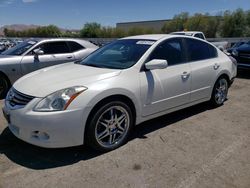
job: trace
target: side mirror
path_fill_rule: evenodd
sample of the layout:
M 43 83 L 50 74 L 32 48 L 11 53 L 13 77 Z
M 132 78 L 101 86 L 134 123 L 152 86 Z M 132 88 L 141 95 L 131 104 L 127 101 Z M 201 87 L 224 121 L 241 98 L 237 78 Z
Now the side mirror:
M 34 54 L 38 56 L 39 55 L 43 55 L 44 53 L 44 51 L 40 49 L 36 49 L 32 51 L 34 52 Z
M 150 61 L 145 64 L 145 68 L 148 70 L 160 69 L 164 69 L 168 67 L 168 63 L 167 60 L 159 59 L 154 59 Z

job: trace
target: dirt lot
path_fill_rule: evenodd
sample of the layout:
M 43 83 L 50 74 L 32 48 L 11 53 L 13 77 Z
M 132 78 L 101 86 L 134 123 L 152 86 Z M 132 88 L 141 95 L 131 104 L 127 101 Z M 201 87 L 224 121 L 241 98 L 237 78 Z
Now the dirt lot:
M 112 152 L 101 154 L 87 149 L 83 147 L 78 147 L 62 149 L 42 149 L 25 143 L 15 138 L 6 127 L 6 123 L 0 112 L 0 187 L 104 187 L 169 187 L 180 188 L 185 187 L 190 188 L 197 187 L 223 187 L 228 188 L 235 187 L 250 188 L 250 71 L 246 72 L 241 72 L 230 90 L 228 100 L 223 107 L 212 109 L 205 103 L 149 121 L 136 127 L 135 131 L 128 144 Z M 4 102 L 0 101 L 0 108 Z

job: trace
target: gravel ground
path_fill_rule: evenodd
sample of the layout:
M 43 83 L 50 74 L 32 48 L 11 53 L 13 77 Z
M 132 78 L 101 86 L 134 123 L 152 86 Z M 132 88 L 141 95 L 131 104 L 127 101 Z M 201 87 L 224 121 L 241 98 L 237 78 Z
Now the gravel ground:
M 6 127 L 7 124 L 0 112 L 0 188 L 5 187 L 85 187 L 145 187 L 198 188 L 223 187 L 228 188 L 235 187 L 250 188 L 250 182 L 250 71 L 241 72 L 230 89 L 228 99 L 223 106 L 212 110 L 207 103 L 205 103 L 148 121 L 136 127 L 134 132 L 129 142 L 124 146 L 114 151 L 103 154 L 92 151 L 83 147 L 77 147 L 61 149 L 44 149 L 27 144 L 14 137 Z M 0 108 L 4 104 L 0 101 Z

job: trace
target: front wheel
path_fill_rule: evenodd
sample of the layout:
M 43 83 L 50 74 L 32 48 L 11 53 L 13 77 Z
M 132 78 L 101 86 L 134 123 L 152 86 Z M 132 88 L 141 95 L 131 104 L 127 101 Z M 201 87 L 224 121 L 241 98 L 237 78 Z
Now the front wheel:
M 86 129 L 86 144 L 87 144 L 94 149 L 101 151 L 110 151 L 115 149 L 127 142 L 128 136 L 133 125 L 134 119 L 130 108 L 124 102 L 118 101 L 114 101 L 106 104 L 100 108 L 95 111 L 90 119 Z
M 228 81 L 224 78 L 222 77 L 218 79 L 215 84 L 212 95 L 211 100 L 210 100 L 213 105 L 217 107 L 223 105 L 225 100 L 226 100 L 228 92 Z

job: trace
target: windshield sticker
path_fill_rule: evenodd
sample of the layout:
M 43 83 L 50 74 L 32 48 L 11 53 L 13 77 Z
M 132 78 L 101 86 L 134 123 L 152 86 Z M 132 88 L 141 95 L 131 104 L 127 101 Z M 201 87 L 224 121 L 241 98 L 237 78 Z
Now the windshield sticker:
M 135 44 L 149 45 L 152 45 L 156 42 L 154 41 L 139 41 Z
M 28 45 L 29 44 L 33 45 L 37 43 L 34 41 L 28 41 Z

